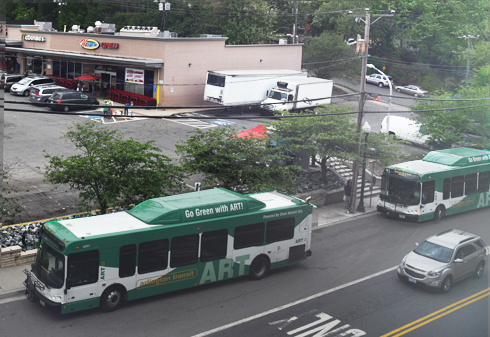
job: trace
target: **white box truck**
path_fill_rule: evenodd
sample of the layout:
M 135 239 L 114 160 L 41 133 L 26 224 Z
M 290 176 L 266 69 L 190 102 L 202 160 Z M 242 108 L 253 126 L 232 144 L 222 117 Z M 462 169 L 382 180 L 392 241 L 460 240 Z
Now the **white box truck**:
M 330 104 L 333 87 L 333 81 L 325 79 L 312 77 L 296 77 L 278 81 L 275 87 L 268 91 L 267 98 L 262 102 L 261 107 L 264 109 L 272 111 L 284 111 L 289 110 L 291 111 L 312 108 L 314 108 L 320 105 Z
M 206 81 L 204 92 L 204 100 L 220 104 L 226 107 L 241 107 L 254 105 L 258 105 L 267 97 L 267 91 L 271 89 L 278 81 L 282 81 L 292 77 L 305 77 L 306 79 L 307 74 L 300 71 L 279 69 L 273 70 L 232 70 L 208 71 Z

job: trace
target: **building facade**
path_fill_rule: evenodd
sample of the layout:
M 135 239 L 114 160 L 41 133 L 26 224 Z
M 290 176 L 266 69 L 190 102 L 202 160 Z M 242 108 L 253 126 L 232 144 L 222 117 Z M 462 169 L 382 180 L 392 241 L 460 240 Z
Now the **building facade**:
M 140 34 L 126 35 L 122 32 L 113 34 L 75 31 L 63 32 L 44 30 L 42 24 L 29 26 L 23 25 L 8 25 L 8 33 L 5 37 L 6 44 L 5 54 L 18 71 L 55 76 L 70 79 L 87 74 L 93 75 L 96 79 L 91 82 L 97 90 L 115 89 L 154 98 L 158 106 L 164 107 L 199 106 L 208 104 L 203 99 L 204 87 L 208 70 L 282 69 L 301 70 L 302 52 L 303 44 L 245 45 L 226 45 L 227 37 L 211 36 L 191 38 L 163 37 Z M 142 27 L 148 31 L 153 27 Z

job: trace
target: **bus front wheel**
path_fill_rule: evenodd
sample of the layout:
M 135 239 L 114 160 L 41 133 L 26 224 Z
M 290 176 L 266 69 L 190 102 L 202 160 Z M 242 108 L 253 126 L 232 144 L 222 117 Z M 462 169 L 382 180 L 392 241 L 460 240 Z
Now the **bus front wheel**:
M 438 206 L 434 213 L 434 221 L 438 222 L 439 221 L 445 216 L 445 208 L 442 206 Z
M 249 277 L 252 279 L 257 280 L 264 278 L 268 273 L 270 269 L 270 262 L 268 258 L 264 256 L 258 256 L 252 263 L 250 267 L 249 273 Z
M 104 291 L 101 297 L 101 307 L 104 311 L 109 312 L 114 311 L 120 308 L 124 304 L 125 300 L 125 290 L 120 286 L 112 286 Z

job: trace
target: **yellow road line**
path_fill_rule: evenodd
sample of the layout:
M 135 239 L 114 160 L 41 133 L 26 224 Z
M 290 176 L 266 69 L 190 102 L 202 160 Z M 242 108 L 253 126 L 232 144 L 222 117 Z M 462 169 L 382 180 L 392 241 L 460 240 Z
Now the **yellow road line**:
M 382 337 L 389 337 L 387 336 L 396 337 L 401 336 L 424 325 L 455 311 L 490 295 L 490 287 L 479 292 L 443 308 L 406 325 L 381 336 Z

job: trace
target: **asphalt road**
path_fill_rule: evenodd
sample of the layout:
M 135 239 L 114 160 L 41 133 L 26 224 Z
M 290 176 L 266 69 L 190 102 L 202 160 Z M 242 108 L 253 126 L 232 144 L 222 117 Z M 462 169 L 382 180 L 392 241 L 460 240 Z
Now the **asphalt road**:
M 13 337 L 30 335 L 111 336 L 269 336 L 405 336 L 486 337 L 489 332 L 489 282 L 488 267 L 482 279 L 468 279 L 455 285 L 448 294 L 441 294 L 416 287 L 397 279 L 394 269 L 403 256 L 426 237 L 449 228 L 459 228 L 481 235 L 486 244 L 490 242 L 488 227 L 489 208 L 447 218 L 438 223 L 415 224 L 387 219 L 378 214 L 372 214 L 354 220 L 315 230 L 312 237 L 313 256 L 291 267 L 273 271 L 264 280 L 254 281 L 244 278 L 217 283 L 133 302 L 117 311 L 110 313 L 93 310 L 62 316 L 25 299 L 0 304 L 0 327 L 4 335 Z M 486 289 L 484 295 L 468 298 Z

